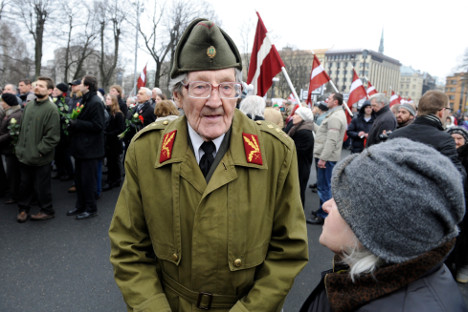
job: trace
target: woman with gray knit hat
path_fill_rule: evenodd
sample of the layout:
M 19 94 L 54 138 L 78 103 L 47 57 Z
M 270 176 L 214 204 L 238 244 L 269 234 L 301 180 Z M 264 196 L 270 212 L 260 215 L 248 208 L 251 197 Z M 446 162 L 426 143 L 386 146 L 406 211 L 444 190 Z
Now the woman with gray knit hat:
M 335 253 L 335 264 L 333 270 L 324 272 L 322 280 L 303 305 L 301 312 L 325 311 L 468 311 L 460 292 L 449 271 L 443 262 L 454 245 L 458 230 L 457 226 L 466 211 L 460 174 L 448 158 L 426 145 L 401 138 L 367 148 L 362 153 L 350 155 L 335 166 L 332 177 L 332 199 L 323 204 L 323 209 L 328 213 L 319 241 Z
M 449 268 L 454 276 L 457 282 L 465 284 L 468 283 L 468 218 L 465 216 L 459 225 L 460 233 L 458 237 L 454 248 L 446 262 L 446 264 Z M 462 127 L 454 126 L 446 130 L 452 137 L 454 139 L 458 155 L 458 157 L 466 171 L 468 171 L 468 131 Z M 468 192 L 468 184 L 466 180 L 464 184 L 465 196 L 465 203 Z

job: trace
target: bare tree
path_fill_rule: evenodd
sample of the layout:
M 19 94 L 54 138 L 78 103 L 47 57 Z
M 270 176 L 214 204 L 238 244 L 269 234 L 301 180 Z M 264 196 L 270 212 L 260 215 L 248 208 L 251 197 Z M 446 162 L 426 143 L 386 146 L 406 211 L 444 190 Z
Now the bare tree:
M 48 21 L 53 13 L 53 10 L 58 0 L 17 0 L 13 8 L 13 12 L 22 19 L 22 21 L 33 38 L 35 46 L 35 77 L 39 77 L 41 70 L 41 66 L 43 51 L 43 43 L 45 27 L 46 22 Z

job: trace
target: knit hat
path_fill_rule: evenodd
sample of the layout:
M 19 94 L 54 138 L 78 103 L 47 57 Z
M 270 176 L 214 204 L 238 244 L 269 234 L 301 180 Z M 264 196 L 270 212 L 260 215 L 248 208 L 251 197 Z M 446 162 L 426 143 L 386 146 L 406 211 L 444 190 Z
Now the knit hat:
M 299 107 L 295 112 L 295 114 L 299 115 L 304 121 L 314 121 L 314 117 L 312 112 L 309 108 L 305 107 Z
M 464 193 L 461 175 L 449 159 L 433 148 L 426 145 L 403 138 L 396 138 L 380 144 L 371 146 L 359 154 L 352 154 L 341 161 L 334 168 L 331 181 L 333 197 L 340 213 L 363 246 L 375 255 L 390 263 L 400 263 L 416 257 L 445 243 L 458 235 L 457 225 L 463 218 L 465 211 Z
M 406 103 L 399 105 L 399 109 L 403 108 L 407 110 L 412 116 L 415 116 L 416 114 L 414 107 L 410 104 Z
M 68 86 L 64 83 L 60 83 L 56 85 L 56 88 L 63 92 L 64 93 L 66 93 L 68 90 Z
M 319 102 L 318 107 L 320 110 L 325 112 L 328 111 L 328 107 L 326 103 L 324 102 Z
M 3 93 L 0 99 L 4 102 L 9 106 L 12 107 L 12 106 L 16 106 L 18 105 L 18 101 L 16 96 L 12 94 L 8 93 Z
M 213 22 L 202 18 L 198 18 L 191 22 L 185 31 L 177 45 L 174 55 L 173 62 L 171 70 L 170 77 L 173 78 L 180 74 L 192 71 L 215 70 L 230 68 L 237 68 L 242 71 L 242 63 L 241 58 L 236 46 L 230 37 L 220 28 Z
M 466 144 L 468 143 L 468 131 L 462 127 L 458 126 L 453 126 L 447 130 L 447 133 L 452 134 L 457 134 L 462 135 L 465 141 L 465 145 Z

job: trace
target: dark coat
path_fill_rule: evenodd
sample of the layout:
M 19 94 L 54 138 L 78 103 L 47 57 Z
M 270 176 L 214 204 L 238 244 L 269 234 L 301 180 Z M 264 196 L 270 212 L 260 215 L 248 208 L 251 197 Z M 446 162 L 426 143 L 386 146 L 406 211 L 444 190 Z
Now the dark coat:
M 360 109 L 358 115 L 354 118 L 352 120 L 347 129 L 347 134 L 352 140 L 351 153 L 360 153 L 365 147 L 364 143 L 366 139 L 358 136 L 359 132 L 363 131 L 368 134 L 374 122 L 375 118 L 375 114 L 373 113 L 369 121 L 364 121 L 365 111 L 365 107 L 371 106 L 369 104 L 364 104 Z
M 129 130 L 125 136 L 124 141 L 126 144 L 126 146 L 128 146 L 131 140 L 136 133 L 143 128 L 156 120 L 156 116 L 154 114 L 154 110 L 151 105 L 151 104 L 150 100 L 146 102 L 142 104 L 144 105 L 137 104 L 127 115 L 127 119 L 132 119 L 134 114 L 137 113 L 141 116 L 143 117 L 143 123 L 137 127 L 133 127 Z
M 296 147 L 298 163 L 299 177 L 301 193 L 301 197 L 302 203 L 304 206 L 305 198 L 305 192 L 307 185 L 310 173 L 312 163 L 313 159 L 314 137 L 312 132 L 313 126 L 312 122 L 302 122 L 295 127 L 293 126 L 290 130 L 289 134 L 294 141 Z
M 79 159 L 96 159 L 103 158 L 105 154 L 104 145 L 104 126 L 105 128 L 104 106 L 101 100 L 95 92 L 90 91 L 84 95 L 81 102 L 84 106 L 77 119 L 72 121 L 70 125 L 71 139 L 70 149 L 73 156 Z
M 123 116 L 127 116 L 128 108 L 124 100 L 119 96 L 118 99 L 119 107 L 121 111 L 123 114 Z
M 8 129 L 11 119 L 15 118 L 18 124 L 21 124 L 22 112 L 21 108 L 18 105 L 14 112 L 3 118 L 0 123 L 0 154 L 7 155 L 14 155 L 14 147 L 12 143 L 12 138 Z M 1 157 L 0 160 L 1 162 Z
M 454 244 L 450 243 L 433 250 L 415 259 L 399 264 L 395 264 L 380 268 L 373 274 L 363 274 L 353 283 L 346 272 L 335 270 L 335 272 L 326 271 L 320 283 L 303 305 L 300 312 L 318 312 L 331 311 L 332 306 L 334 311 L 383 312 L 399 311 L 403 312 L 422 311 L 437 312 L 468 311 L 460 292 L 447 267 L 440 262 Z
M 106 145 L 105 143 L 106 155 L 114 154 L 121 154 L 123 150 L 122 143 L 118 137 L 118 135 L 122 133 L 125 129 L 125 120 L 124 116 L 122 112 L 117 112 L 114 117 L 111 113 L 108 125 L 105 131 Z
M 384 129 L 387 132 L 395 130 L 397 126 L 397 122 L 395 116 L 391 111 L 389 106 L 385 106 L 380 109 L 376 114 L 375 112 L 376 117 L 370 130 L 368 135 L 366 148 L 374 144 L 379 144 L 382 140 L 379 136 L 383 133 Z
M 411 124 L 405 127 L 396 130 L 388 137 L 390 139 L 402 137 L 434 147 L 438 151 L 449 158 L 460 172 L 465 179 L 466 173 L 459 159 L 454 140 L 449 134 L 444 131 L 442 124 L 436 115 L 426 115 L 424 116 L 420 116 Z

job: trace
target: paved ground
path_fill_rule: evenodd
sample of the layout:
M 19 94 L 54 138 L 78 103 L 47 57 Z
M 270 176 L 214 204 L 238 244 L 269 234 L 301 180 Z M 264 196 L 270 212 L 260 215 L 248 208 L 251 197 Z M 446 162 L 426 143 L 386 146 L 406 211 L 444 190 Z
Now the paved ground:
M 53 185 L 54 206 L 56 210 L 56 218 L 43 222 L 27 222 L 19 225 L 15 219 L 17 207 L 0 203 L 0 312 L 33 312 L 58 311 L 77 312 L 92 311 L 103 312 L 127 311 L 119 291 L 113 279 L 112 268 L 109 262 L 109 244 L 107 232 L 119 190 L 115 189 L 104 193 L 102 198 L 98 201 L 99 215 L 89 220 L 77 221 L 72 217 L 66 217 L 65 212 L 74 206 L 75 195 L 66 193 L 70 182 L 61 182 L 54 180 Z M 317 242 L 322 227 L 308 225 L 309 249 L 310 261 L 297 278 L 293 287 L 285 302 L 284 312 L 298 311 L 302 303 L 318 282 L 320 278 L 320 272 L 330 267 L 332 254 Z M 307 215 L 318 203 L 317 196 L 308 189 L 306 203 Z M 459 285 L 464 297 L 468 300 L 468 285 Z M 315 172 L 312 172 L 310 182 L 315 181 Z

